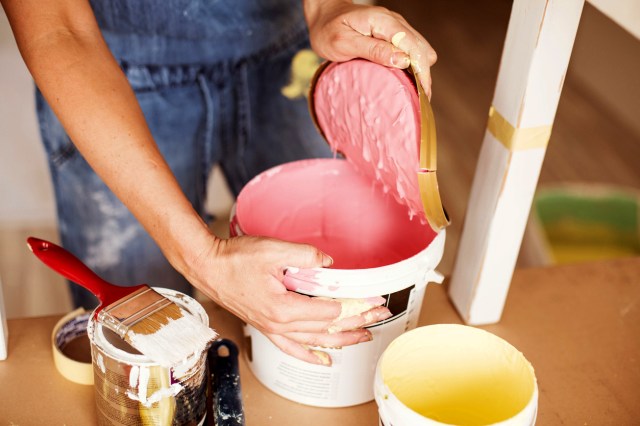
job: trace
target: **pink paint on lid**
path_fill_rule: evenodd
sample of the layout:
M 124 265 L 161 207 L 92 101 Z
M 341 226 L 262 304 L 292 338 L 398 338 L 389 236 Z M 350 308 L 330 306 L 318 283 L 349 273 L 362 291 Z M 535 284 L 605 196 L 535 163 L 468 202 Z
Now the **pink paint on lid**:
M 418 94 L 412 78 L 404 71 L 386 67 L 360 58 L 346 62 L 331 63 L 322 70 L 315 81 L 312 98 L 316 122 L 332 148 L 344 154 L 359 171 L 380 185 L 385 193 L 390 193 L 401 204 L 407 207 L 410 218 L 419 217 L 422 222 L 426 221 L 418 185 L 420 133 L 420 110 Z

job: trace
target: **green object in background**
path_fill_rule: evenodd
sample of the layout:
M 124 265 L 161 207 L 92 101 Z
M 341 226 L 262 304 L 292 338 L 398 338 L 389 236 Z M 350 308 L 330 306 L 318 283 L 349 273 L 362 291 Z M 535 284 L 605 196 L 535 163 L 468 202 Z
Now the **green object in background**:
M 539 232 L 543 233 L 552 262 L 559 264 L 602 259 L 640 255 L 640 195 L 635 191 L 615 187 L 570 185 L 539 190 L 535 197 L 532 211 Z

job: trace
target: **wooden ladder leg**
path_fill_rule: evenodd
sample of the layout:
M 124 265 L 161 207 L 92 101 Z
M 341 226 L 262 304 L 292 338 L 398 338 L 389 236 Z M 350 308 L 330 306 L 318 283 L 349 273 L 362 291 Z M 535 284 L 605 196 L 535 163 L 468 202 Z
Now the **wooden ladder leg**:
M 448 294 L 466 323 L 474 325 L 494 323 L 500 320 L 521 243 L 560 96 L 583 6 L 585 0 L 514 0 L 490 115 L 474 178 L 462 233 Z

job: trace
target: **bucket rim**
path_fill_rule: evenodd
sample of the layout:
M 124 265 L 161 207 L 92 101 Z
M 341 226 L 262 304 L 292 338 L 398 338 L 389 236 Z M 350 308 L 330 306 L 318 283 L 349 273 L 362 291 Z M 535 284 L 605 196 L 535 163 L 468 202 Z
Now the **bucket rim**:
M 398 410 L 402 411 L 401 415 L 405 421 L 410 419 L 412 424 L 427 426 L 450 426 L 450 423 L 443 423 L 431 418 L 425 417 L 406 405 L 396 396 L 383 379 L 382 366 L 385 361 L 385 357 L 389 352 L 389 348 L 397 341 L 407 339 L 409 335 L 426 331 L 439 329 L 446 330 L 452 328 L 482 335 L 489 335 L 491 339 L 495 339 L 518 354 L 525 361 L 533 380 L 533 388 L 527 402 L 521 410 L 511 417 L 486 426 L 511 426 L 524 425 L 523 421 L 531 419 L 529 426 L 534 425 L 537 417 L 539 394 L 538 378 L 535 372 L 535 368 L 522 352 L 508 341 L 500 336 L 487 330 L 463 324 L 453 323 L 439 323 L 420 326 L 406 332 L 394 339 L 377 360 L 374 376 L 374 396 L 380 415 L 384 413 L 387 417 L 391 413 L 398 415 Z
M 435 238 L 419 253 L 395 263 L 374 268 L 356 269 L 313 268 L 306 269 L 288 268 L 285 272 L 284 282 L 288 289 L 311 296 L 323 296 L 337 298 L 352 298 L 369 297 L 384 294 L 388 294 L 405 289 L 413 285 L 417 287 L 426 285 L 430 282 L 441 283 L 444 277 L 435 269 L 442 258 L 447 231 L 443 229 L 437 233 Z

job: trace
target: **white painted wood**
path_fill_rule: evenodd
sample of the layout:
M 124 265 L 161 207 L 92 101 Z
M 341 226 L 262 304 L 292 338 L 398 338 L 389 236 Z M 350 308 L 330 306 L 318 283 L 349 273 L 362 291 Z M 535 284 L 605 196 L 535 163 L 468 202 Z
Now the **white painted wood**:
M 495 323 L 500 319 L 522 239 L 546 148 L 539 148 L 511 151 L 492 134 L 487 131 L 480 154 L 450 286 L 450 297 L 465 321 L 473 325 Z M 583 6 L 585 0 L 515 0 L 512 11 L 495 92 L 493 106 L 514 127 L 520 129 L 552 125 Z
M 517 259 L 529 212 L 546 149 L 542 148 L 510 152 L 487 131 L 482 147 L 476 177 L 485 176 L 489 179 L 474 179 L 467 216 L 482 218 L 478 226 L 465 228 L 464 233 L 473 229 L 474 234 L 463 238 L 474 238 L 476 244 L 461 244 L 454 272 L 456 284 L 451 286 L 451 296 L 456 302 L 456 306 L 466 306 L 465 321 L 472 324 L 485 324 L 499 322 L 510 282 Z M 476 288 L 472 292 L 458 283 L 471 283 L 478 279 Z M 483 255 L 478 251 L 478 246 L 484 247 Z M 495 204 L 496 197 L 499 201 Z
M 493 105 L 515 128 L 535 127 L 552 124 L 555 116 L 563 82 L 583 6 L 583 0 L 560 1 L 556 0 L 516 0 L 513 7 L 494 94 Z
M 593 5 L 615 22 L 637 38 L 640 39 L 640 0 L 587 0 Z

